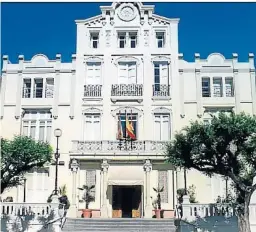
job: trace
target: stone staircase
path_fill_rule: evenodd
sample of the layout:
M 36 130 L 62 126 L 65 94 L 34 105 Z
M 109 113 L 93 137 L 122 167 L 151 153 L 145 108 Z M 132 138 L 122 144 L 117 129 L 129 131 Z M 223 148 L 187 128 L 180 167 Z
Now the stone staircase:
M 89 219 L 81 218 L 68 218 L 64 226 L 63 231 L 64 232 L 107 232 L 105 231 L 112 232 L 116 231 L 121 232 L 175 232 L 176 228 L 174 224 L 174 219 L 148 219 L 118 218 L 120 219 L 113 218 L 109 219 L 93 218 Z

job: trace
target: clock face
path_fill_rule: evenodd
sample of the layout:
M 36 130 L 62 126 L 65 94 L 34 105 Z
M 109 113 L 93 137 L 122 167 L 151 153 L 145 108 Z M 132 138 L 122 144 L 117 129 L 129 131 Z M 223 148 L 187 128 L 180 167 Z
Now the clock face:
M 118 15 L 119 15 L 119 18 L 124 21 L 130 21 L 134 19 L 136 17 L 135 12 L 133 7 L 129 5 L 126 5 L 122 7 L 121 8 Z

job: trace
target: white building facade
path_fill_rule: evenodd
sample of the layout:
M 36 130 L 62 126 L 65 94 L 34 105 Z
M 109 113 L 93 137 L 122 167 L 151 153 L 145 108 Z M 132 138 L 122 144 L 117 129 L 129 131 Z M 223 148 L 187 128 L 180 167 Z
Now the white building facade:
M 152 204 L 156 196 L 153 188 L 164 185 L 164 190 L 161 194 L 164 217 L 172 217 L 177 200 L 176 195 L 177 188 L 184 188 L 184 178 L 183 171 L 176 170 L 169 164 L 165 163 L 165 143 L 173 138 L 174 134 L 193 120 L 203 121 L 208 124 L 213 114 L 222 111 L 244 112 L 256 115 L 255 68 L 253 54 L 249 54 L 248 62 L 238 62 L 238 55 L 234 53 L 232 58 L 228 59 L 217 53 L 211 54 L 205 59 L 200 59 L 200 54 L 195 54 L 195 62 L 186 62 L 178 51 L 178 29 L 179 19 L 170 19 L 154 14 L 154 6 L 140 3 L 114 3 L 110 6 L 100 7 L 102 14 L 85 20 L 77 20 L 77 41 L 76 54 L 72 56 L 72 63 L 62 63 L 61 55 L 57 54 L 55 60 L 50 60 L 44 55 L 35 55 L 31 60 L 27 60 L 20 54 L 18 64 L 12 64 L 6 55 L 3 59 L 0 111 L 2 137 L 10 139 L 19 134 L 31 136 L 37 140 L 49 141 L 55 150 L 56 140 L 53 129 L 59 128 L 63 131 L 59 143 L 61 164 L 59 168 L 59 186 L 66 185 L 71 203 L 70 216 L 80 217 L 85 203 L 79 203 L 82 193 L 77 189 L 83 185 L 95 185 L 95 201 L 90 204 L 94 217 L 144 217 L 151 218 L 154 214 Z M 25 188 L 27 202 L 45 202 L 54 188 L 55 166 L 50 164 L 44 168 L 28 173 Z M 196 200 L 202 203 L 215 202 L 216 198 L 225 194 L 226 188 L 225 181 L 218 177 L 209 178 L 191 169 L 187 174 L 187 186 L 195 185 Z M 23 201 L 24 185 L 7 191 L 3 195 L 12 197 L 19 202 Z M 125 130 L 126 117 L 133 127 L 134 140 L 128 137 Z

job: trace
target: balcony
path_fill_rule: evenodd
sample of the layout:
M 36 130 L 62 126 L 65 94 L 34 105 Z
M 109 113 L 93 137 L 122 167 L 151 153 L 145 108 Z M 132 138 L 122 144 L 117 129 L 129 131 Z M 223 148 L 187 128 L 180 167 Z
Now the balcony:
M 153 99 L 160 99 L 158 100 L 170 99 L 170 85 L 160 84 L 154 84 L 153 87 Z
M 85 85 L 84 88 L 84 99 L 88 100 L 91 99 L 93 100 L 98 99 L 102 99 L 102 85 Z
M 124 142 L 126 141 L 112 140 L 114 141 L 108 140 L 104 140 L 100 141 L 72 141 L 72 149 L 71 153 L 75 154 L 96 155 L 126 155 L 131 154 L 144 156 L 164 156 L 165 151 L 168 141 L 160 141 L 142 140 L 138 140 L 130 142 L 130 141 Z
M 111 95 L 111 99 L 113 102 L 120 101 L 135 101 L 142 102 L 143 90 L 143 85 L 141 84 L 114 84 L 113 86 L 112 84 Z

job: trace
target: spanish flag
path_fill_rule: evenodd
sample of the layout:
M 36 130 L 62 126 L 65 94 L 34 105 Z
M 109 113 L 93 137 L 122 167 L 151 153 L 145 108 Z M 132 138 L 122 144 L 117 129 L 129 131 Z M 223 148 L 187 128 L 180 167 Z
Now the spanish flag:
M 118 127 L 117 138 L 119 140 L 123 139 L 123 132 L 121 122 L 121 117 L 119 113 Z
M 127 134 L 130 138 L 135 140 L 136 138 L 134 131 L 133 125 L 131 119 L 129 122 L 127 115 L 126 116 L 126 132 Z

